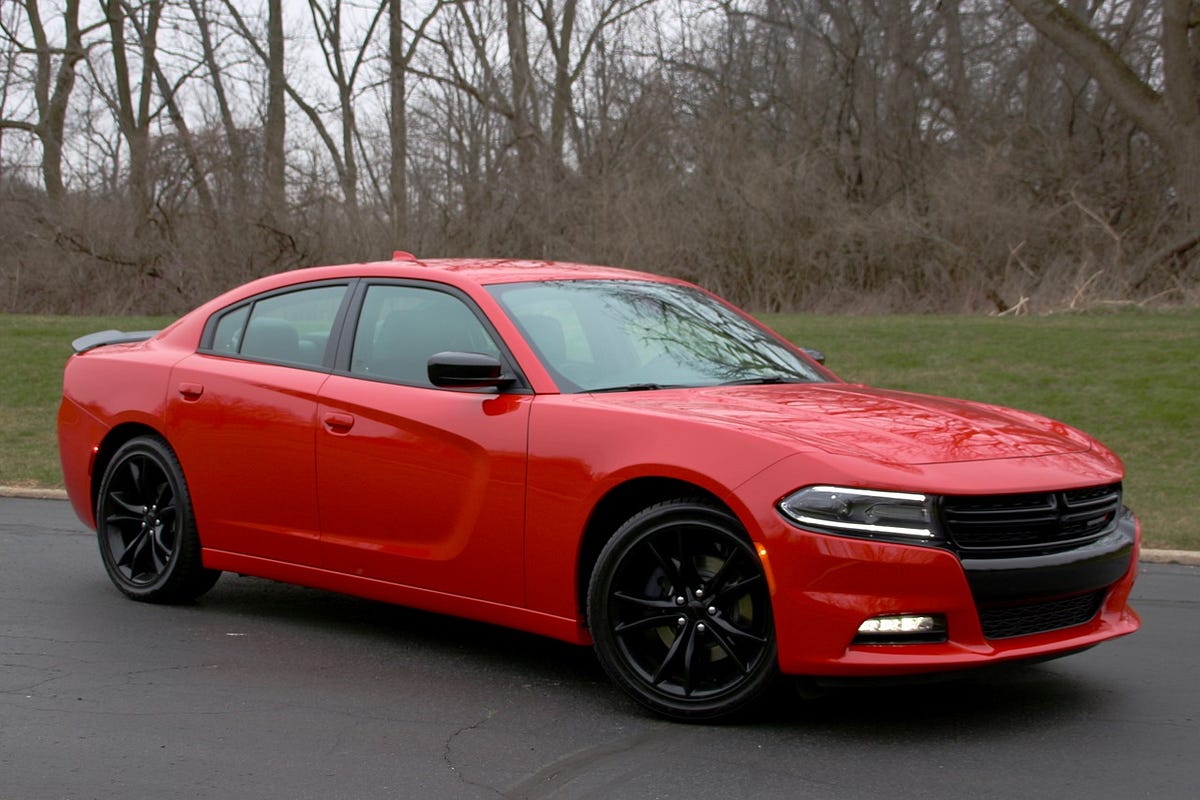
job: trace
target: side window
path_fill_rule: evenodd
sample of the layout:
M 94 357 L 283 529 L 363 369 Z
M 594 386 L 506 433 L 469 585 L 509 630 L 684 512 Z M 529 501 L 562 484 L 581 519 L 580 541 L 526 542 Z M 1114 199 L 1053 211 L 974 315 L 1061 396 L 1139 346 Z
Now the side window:
M 218 323 L 211 349 L 220 353 L 236 354 L 240 346 L 241 339 L 251 307 L 246 305 L 225 314 Z
M 323 362 L 331 331 L 347 287 L 337 285 L 314 287 L 268 297 L 230 311 L 217 322 L 211 350 L 215 352 L 308 366 L 320 366 Z
M 477 353 L 499 357 L 500 351 L 488 331 L 468 306 L 456 296 L 440 291 L 410 286 L 376 285 L 368 288 L 360 316 L 354 342 L 350 368 L 352 373 L 422 386 L 431 386 L 427 374 L 428 359 L 436 353 L 447 351 Z

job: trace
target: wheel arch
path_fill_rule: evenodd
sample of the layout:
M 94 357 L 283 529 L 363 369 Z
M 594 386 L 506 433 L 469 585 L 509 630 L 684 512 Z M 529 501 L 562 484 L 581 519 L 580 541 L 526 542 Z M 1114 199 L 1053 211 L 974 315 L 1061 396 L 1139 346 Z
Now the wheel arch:
M 89 505 L 94 519 L 96 514 L 99 490 L 108 466 L 116 452 L 127 442 L 140 436 L 150 435 L 165 441 L 166 437 L 162 432 L 147 424 L 139 422 L 126 422 L 118 425 L 108 431 L 97 447 L 96 454 L 91 464 Z
M 612 488 L 597 502 L 590 515 L 584 530 L 577 559 L 576 602 L 580 619 L 587 625 L 587 596 L 590 579 L 601 551 L 623 523 L 638 512 L 663 501 L 680 498 L 694 498 L 705 501 L 737 517 L 733 509 L 710 491 L 696 484 L 683 480 L 664 477 L 639 477 L 627 481 Z

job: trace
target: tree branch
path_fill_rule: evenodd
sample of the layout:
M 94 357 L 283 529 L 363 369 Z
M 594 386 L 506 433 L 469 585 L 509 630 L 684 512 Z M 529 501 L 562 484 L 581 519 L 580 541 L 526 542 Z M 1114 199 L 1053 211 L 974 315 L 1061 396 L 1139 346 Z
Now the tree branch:
M 1140 78 L 1124 61 L 1116 50 L 1077 15 L 1055 0 L 1009 0 L 1010 4 L 1040 33 L 1072 57 L 1092 76 L 1103 91 L 1108 94 L 1122 111 L 1161 144 L 1169 143 L 1174 131 L 1171 120 L 1164 107 L 1162 96 Z

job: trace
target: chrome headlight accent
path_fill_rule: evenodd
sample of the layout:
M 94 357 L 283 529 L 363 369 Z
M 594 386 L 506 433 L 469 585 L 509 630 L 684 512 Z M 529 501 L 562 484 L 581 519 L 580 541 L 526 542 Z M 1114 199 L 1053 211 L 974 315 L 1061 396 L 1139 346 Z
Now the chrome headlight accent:
M 805 528 L 835 534 L 907 541 L 932 541 L 940 538 L 933 509 L 933 498 L 923 494 L 828 486 L 809 486 L 795 492 L 780 501 L 779 510 L 789 521 Z

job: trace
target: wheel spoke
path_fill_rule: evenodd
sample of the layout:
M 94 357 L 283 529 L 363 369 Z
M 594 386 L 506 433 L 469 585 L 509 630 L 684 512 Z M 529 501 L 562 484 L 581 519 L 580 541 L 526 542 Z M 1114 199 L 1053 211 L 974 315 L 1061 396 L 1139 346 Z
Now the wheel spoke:
M 733 583 L 721 589 L 718 594 L 717 599 L 723 603 L 727 603 L 740 597 L 745 594 L 757 585 L 763 582 L 763 576 L 760 572 Z
M 674 614 L 663 614 L 619 623 L 613 627 L 614 633 L 622 636 L 657 627 L 674 627 L 678 616 Z
M 743 551 L 739 549 L 733 549 L 722 561 L 721 565 L 713 576 L 708 579 L 707 584 L 707 590 L 710 596 L 715 595 L 720 597 L 725 588 L 724 584 L 732 567 L 736 562 L 739 556 Z
M 646 546 L 649 552 L 658 565 L 662 568 L 668 579 L 672 585 L 672 590 L 676 592 L 682 591 L 685 587 L 679 571 L 673 560 L 664 556 L 654 542 L 647 542 Z
M 702 583 L 697 572 L 691 540 L 685 533 L 685 529 L 681 526 L 676 529 L 676 540 L 675 544 L 680 566 L 679 571 L 681 582 L 680 589 L 698 589 Z
M 154 565 L 154 571 L 156 575 L 161 573 L 168 563 L 170 556 L 170 548 L 163 544 L 159 537 L 151 534 L 148 544 L 150 557 Z
M 154 504 L 159 510 L 168 505 L 168 500 L 172 499 L 172 495 L 169 481 L 165 480 L 157 487 Z
M 158 523 L 152 538 L 154 560 L 158 572 L 162 571 L 171 560 L 178 538 L 178 532 L 175 526 L 175 509 L 173 505 L 166 504 L 173 496 L 169 490 L 169 484 L 164 484 L 165 490 L 160 493 L 160 502 L 165 503 L 160 505 L 157 513 Z
M 692 639 L 692 633 L 690 628 L 686 628 L 675 639 L 651 679 L 651 683 L 657 686 L 665 680 L 671 667 L 684 651 L 686 643 Z
M 685 696 L 691 696 L 695 688 L 695 670 L 697 655 L 696 647 L 697 637 L 692 629 L 687 637 L 687 641 L 683 658 L 683 667 L 684 671 L 683 680 L 683 691 Z
M 125 545 L 120 555 L 115 559 L 115 563 L 119 566 L 128 567 L 131 572 L 131 576 L 137 574 L 133 566 L 149 535 L 149 530 L 144 527 Z
M 669 611 L 675 610 L 677 607 L 673 601 L 668 599 L 659 599 L 639 597 L 631 595 L 625 592 L 614 592 L 613 598 L 644 609 L 654 611 L 664 610 Z
M 110 500 L 133 516 L 127 517 L 118 517 L 114 515 L 109 515 L 108 519 L 140 519 L 142 514 L 142 503 L 135 501 L 127 501 L 124 496 L 124 492 L 115 492 L 110 492 L 108 496 Z
M 139 463 L 142 459 L 139 457 L 129 458 L 127 462 L 132 482 L 136 495 L 144 501 L 147 495 L 143 481 L 144 477 L 144 471 L 143 466 Z
M 725 638 L 724 631 L 720 625 L 714 624 L 708 629 L 710 633 L 724 652 L 735 664 L 739 672 L 744 675 L 748 673 L 748 669 L 746 664 L 737 653 L 731 642 Z M 718 621 L 712 620 L 715 624 Z

